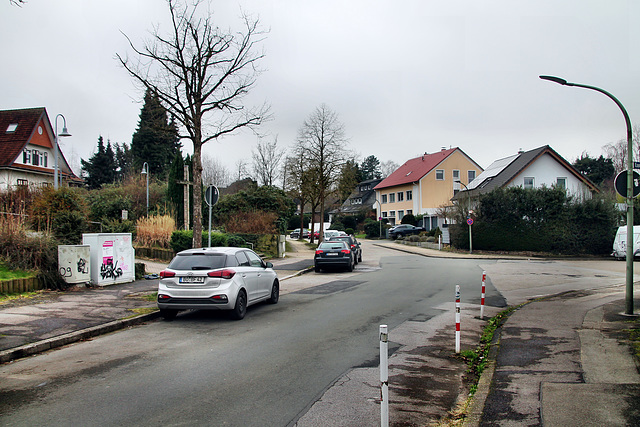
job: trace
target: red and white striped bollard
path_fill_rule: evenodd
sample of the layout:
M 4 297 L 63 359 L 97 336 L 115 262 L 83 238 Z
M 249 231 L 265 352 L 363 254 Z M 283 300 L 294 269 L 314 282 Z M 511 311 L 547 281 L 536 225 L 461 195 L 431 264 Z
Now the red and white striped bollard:
M 483 271 L 482 278 L 481 299 L 480 315 L 480 319 L 483 320 L 484 316 L 485 296 L 485 289 L 486 275 L 486 271 Z
M 460 353 L 460 285 L 456 285 L 456 295 L 455 293 L 456 301 L 455 305 L 456 315 L 456 330 L 455 341 L 456 353 Z

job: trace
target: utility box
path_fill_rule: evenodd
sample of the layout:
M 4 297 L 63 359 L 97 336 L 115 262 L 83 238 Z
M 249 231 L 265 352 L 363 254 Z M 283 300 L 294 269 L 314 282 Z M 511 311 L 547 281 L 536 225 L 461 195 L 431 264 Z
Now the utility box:
M 89 234 L 83 234 L 83 245 L 90 245 L 90 261 L 91 283 L 95 285 L 103 286 L 121 283 L 127 283 L 135 280 L 135 251 L 132 245 L 132 237 L 131 233 L 91 233 Z
M 88 283 L 91 281 L 90 266 L 90 245 L 58 245 L 58 257 L 59 273 L 68 284 Z

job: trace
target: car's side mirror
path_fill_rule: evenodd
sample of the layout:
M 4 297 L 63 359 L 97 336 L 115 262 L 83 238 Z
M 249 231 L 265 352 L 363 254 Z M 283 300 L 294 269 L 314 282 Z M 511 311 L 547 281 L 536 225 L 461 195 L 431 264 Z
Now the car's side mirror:
M 266 268 L 273 268 L 273 264 L 270 262 L 266 262 Z

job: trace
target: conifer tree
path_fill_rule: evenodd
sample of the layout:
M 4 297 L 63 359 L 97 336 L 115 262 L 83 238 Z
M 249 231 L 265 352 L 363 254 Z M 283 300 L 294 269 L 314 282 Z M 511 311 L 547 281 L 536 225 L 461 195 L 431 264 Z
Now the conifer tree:
M 112 148 L 110 142 L 108 142 L 106 148 L 104 144 L 103 137 L 99 135 L 98 142 L 98 151 L 87 161 L 81 160 L 83 175 L 85 175 L 85 181 L 89 189 L 98 189 L 104 184 L 114 183 L 115 177 L 115 156 Z
M 168 119 L 167 111 L 160 102 L 158 96 L 147 90 L 144 97 L 144 104 L 141 110 L 138 127 L 132 138 L 131 149 L 133 156 L 135 170 L 142 169 L 144 162 L 148 162 L 150 172 L 153 176 L 162 179 L 167 177 L 170 164 L 180 150 L 181 145 L 178 136 L 178 130 L 174 118 Z

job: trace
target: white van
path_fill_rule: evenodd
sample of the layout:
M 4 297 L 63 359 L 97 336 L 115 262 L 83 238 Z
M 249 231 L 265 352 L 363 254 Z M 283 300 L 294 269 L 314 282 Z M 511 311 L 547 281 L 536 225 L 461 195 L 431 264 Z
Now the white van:
M 627 225 L 618 228 L 614 241 L 613 246 L 613 251 L 612 255 L 618 259 L 626 259 L 626 253 Z M 638 225 L 633 227 L 634 231 L 634 240 L 633 247 L 634 257 L 639 255 L 640 251 L 640 225 Z

